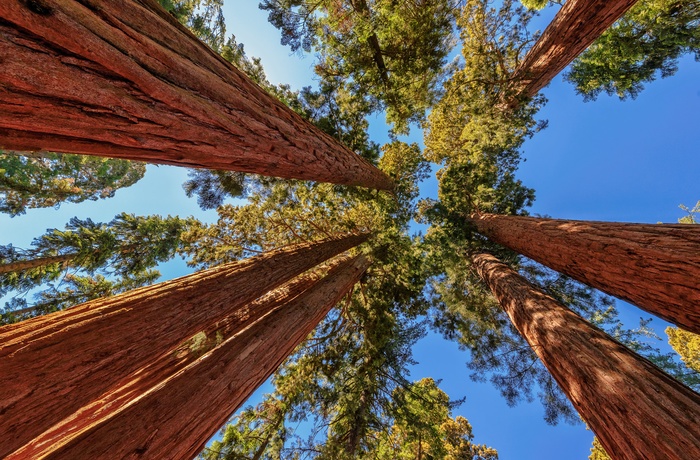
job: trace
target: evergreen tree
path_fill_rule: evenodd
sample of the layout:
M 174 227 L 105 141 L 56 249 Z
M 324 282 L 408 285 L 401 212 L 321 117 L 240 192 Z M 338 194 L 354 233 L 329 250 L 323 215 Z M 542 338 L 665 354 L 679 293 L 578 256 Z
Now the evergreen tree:
M 389 431 L 376 434 L 380 440 L 378 448 L 371 457 L 383 460 L 403 459 L 407 460 L 418 459 L 432 459 L 455 460 L 459 459 L 476 460 L 495 460 L 499 457 L 494 449 L 472 443 L 473 437 L 471 425 L 464 417 L 451 418 L 451 412 L 454 405 L 445 393 L 439 389 L 437 384 L 432 378 L 426 378 L 394 390 L 394 406 L 391 412 L 394 422 Z
M 355 105 L 365 105 L 368 112 L 385 110 L 388 122 L 393 124 L 396 132 L 407 132 L 409 122 L 420 121 L 438 93 L 445 69 L 445 59 L 451 47 L 454 8 L 450 1 L 440 0 L 397 2 L 386 0 L 368 2 L 364 0 L 324 1 L 290 0 L 264 0 L 261 4 L 262 9 L 269 11 L 269 21 L 282 32 L 282 45 L 289 45 L 293 51 L 316 51 L 320 57 L 315 72 L 323 79 L 342 79 L 344 93 L 353 100 Z
M 364 458 L 379 447 L 378 434 L 391 426 L 395 389 L 410 385 L 406 377 L 413 343 L 422 335 L 420 318 L 428 307 L 423 294 L 425 279 L 422 269 L 423 252 L 419 243 L 407 235 L 408 223 L 414 214 L 418 180 L 428 172 L 418 146 L 394 142 L 383 147 L 379 165 L 397 184 L 394 196 L 332 186 L 324 184 L 278 183 L 256 189 L 248 197 L 250 204 L 243 206 L 223 206 L 218 209 L 220 219 L 215 225 L 196 227 L 187 235 L 194 264 L 204 265 L 237 259 L 294 241 L 303 241 L 356 229 L 373 232 L 367 250 L 374 262 L 348 301 L 338 305 L 319 326 L 306 343 L 286 362 L 273 379 L 275 391 L 255 408 L 247 408 L 225 431 L 224 440 L 202 454 L 206 458 L 278 458 L 282 455 L 303 455 L 312 451 L 319 458 Z M 307 440 L 296 436 L 291 427 L 303 419 L 310 425 L 312 434 Z
M 215 51 L 220 53 L 226 39 L 226 31 L 223 13 L 223 0 L 159 0 L 161 6 L 186 26 L 201 40 L 209 45 Z
M 197 222 L 193 218 L 183 219 L 176 217 L 147 216 L 143 217 L 123 213 L 118 215 L 110 223 L 96 223 L 89 219 L 72 218 L 66 226 L 65 230 L 51 229 L 33 241 L 31 249 L 21 250 L 9 245 L 0 247 L 0 295 L 12 294 L 15 298 L 7 304 L 3 321 L 17 320 L 30 314 L 45 313 L 70 306 L 72 302 L 78 303 L 107 295 L 111 295 L 151 283 L 160 275 L 153 267 L 172 258 L 182 246 L 181 234 Z M 26 293 L 47 284 L 49 289 L 35 294 L 36 302 L 35 306 L 27 306 Z
M 618 0 L 613 2 L 606 0 L 567 0 L 520 63 L 513 77 L 518 98 L 533 97 L 583 52 L 633 6 L 638 0 Z M 522 3 L 530 7 L 543 7 L 547 2 L 538 0 L 529 0 Z M 510 105 L 515 105 L 519 101 L 508 98 L 505 102 Z
M 95 200 L 112 197 L 118 189 L 131 186 L 142 178 L 146 169 L 145 164 L 138 162 L 89 156 L 41 152 L 25 153 L 0 151 L 0 211 L 15 216 L 25 213 L 27 209 L 47 207 L 57 207 L 64 202 L 79 203 L 86 200 Z
M 509 79 L 532 39 L 525 29 L 531 15 L 507 1 L 497 10 L 488 7 L 485 2 L 469 1 L 457 23 L 460 27 L 463 61 L 445 86 L 445 94 L 431 112 L 425 138 L 427 158 L 444 165 L 437 175 L 439 180 L 438 201 L 425 200 L 420 203 L 421 220 L 432 225 L 425 238 L 429 249 L 426 261 L 431 274 L 432 318 L 435 327 L 448 338 L 455 340 L 470 351 L 472 377 L 478 380 L 489 378 L 510 404 L 537 396 L 545 407 L 545 419 L 552 424 L 561 419 L 576 422 L 578 417 L 556 383 L 503 313 L 491 294 L 475 276 L 467 255 L 475 251 L 489 251 L 508 263 L 550 295 L 629 346 L 658 363 L 677 376 L 682 375 L 672 358 L 647 343 L 650 333 L 643 322 L 638 329 L 625 329 L 618 319 L 612 300 L 583 285 L 536 264 L 527 261 L 478 234 L 466 219 L 474 213 L 524 215 L 535 194 L 514 177 L 521 158 L 520 149 L 524 141 L 545 125 L 533 118 L 543 101 L 540 97 L 506 108 L 500 101 L 508 97 Z
M 677 71 L 679 58 L 686 54 L 693 54 L 696 60 L 700 60 L 700 0 L 639 0 L 633 8 L 626 14 L 575 61 L 565 78 L 576 86 L 576 91 L 584 96 L 585 100 L 594 100 L 603 92 L 612 95 L 617 95 L 620 99 L 635 98 L 643 89 L 645 84 L 654 80 L 659 76 L 663 78 L 671 76 Z

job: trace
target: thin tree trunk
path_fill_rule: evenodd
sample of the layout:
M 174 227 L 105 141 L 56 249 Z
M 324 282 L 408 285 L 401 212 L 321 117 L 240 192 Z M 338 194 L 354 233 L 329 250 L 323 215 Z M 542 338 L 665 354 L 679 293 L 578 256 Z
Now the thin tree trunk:
M 376 65 L 380 75 L 380 77 L 386 88 L 390 88 L 390 82 L 388 72 L 378 37 L 376 33 L 372 32 L 367 39 L 367 45 L 371 48 L 373 59 Z M 371 11 L 366 1 L 367 0 L 356 0 L 351 2 L 351 4 L 356 13 L 365 16 L 367 20 L 371 22 Z
M 562 7 L 517 68 L 513 77 L 518 87 L 519 96 L 533 97 L 616 21 L 635 4 L 637 0 L 567 0 Z
M 164 283 L 138 289 L 106 299 L 94 300 L 69 309 L 0 328 L 0 414 L 0 431 L 4 438 L 0 444 L 0 458 L 19 447 L 112 388 L 123 379 L 152 362 L 158 357 L 173 350 L 184 341 L 270 290 L 326 260 L 365 241 L 369 235 L 354 235 L 275 251 L 243 261 L 214 268 Z
M 695 460 L 700 458 L 700 396 L 664 373 L 647 360 L 634 353 L 538 289 L 493 256 L 486 254 L 477 254 L 471 258 L 480 276 L 490 288 L 517 329 L 527 341 L 598 438 L 611 458 L 618 460 L 659 459 Z
M 71 261 L 75 256 L 75 254 L 66 254 L 57 256 L 41 257 L 27 260 L 12 262 L 4 264 L 0 264 L 0 274 L 19 272 L 52 264 L 59 263 L 66 263 Z
M 8 460 L 28 458 L 134 458 L 159 460 L 165 458 L 189 460 L 201 450 L 207 441 L 258 386 L 263 383 L 340 299 L 349 292 L 369 265 L 369 261 L 362 255 L 334 267 L 328 275 L 301 294 L 228 339 L 201 358 L 192 363 L 170 378 L 143 393 L 129 405 L 115 410 L 108 404 L 98 403 L 100 409 L 75 418 L 75 422 L 67 425 L 68 431 L 54 433 L 52 444 L 45 439 L 38 440 L 9 456 Z
M 651 313 L 692 332 L 700 333 L 700 226 L 677 224 L 642 224 L 564 220 L 484 214 L 471 219 L 479 232 L 496 242 L 566 275 L 621 299 L 628 301 Z
M 0 83 L 4 89 L 0 93 L 0 136 L 3 148 L 23 151 L 42 150 L 103 156 L 199 168 L 230 170 L 391 190 L 393 184 L 381 171 L 303 119 L 275 98 L 266 93 L 246 76 L 200 41 L 153 0 L 68 1 L 50 0 L 3 0 L 0 4 L 0 63 Z

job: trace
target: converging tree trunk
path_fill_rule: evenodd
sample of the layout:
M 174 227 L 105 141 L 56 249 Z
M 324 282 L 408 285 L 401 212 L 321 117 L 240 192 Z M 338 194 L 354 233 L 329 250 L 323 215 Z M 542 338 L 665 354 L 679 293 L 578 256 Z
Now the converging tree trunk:
M 75 256 L 75 254 L 67 254 L 63 255 L 40 257 L 32 259 L 0 264 L 0 275 L 8 273 L 19 272 L 26 270 L 58 263 L 69 263 Z
M 647 360 L 634 353 L 529 283 L 509 267 L 488 254 L 476 254 L 471 259 L 481 278 L 489 287 L 520 333 L 525 338 L 586 422 L 600 440 L 607 453 L 615 460 L 662 459 L 692 460 L 700 458 L 700 396 L 664 373 Z
M 538 40 L 519 65 L 513 76 L 520 96 L 533 97 L 590 45 L 618 19 L 635 4 L 637 0 L 567 0 Z
M 0 3 L 0 35 L 4 45 L 0 49 L 0 83 L 4 87 L 0 94 L 0 148 L 18 150 L 46 150 L 103 156 L 200 168 L 218 169 L 385 189 L 394 187 L 388 177 L 359 156 L 307 122 L 279 101 L 266 93 L 242 73 L 200 41 L 153 0 L 72 1 L 44 0 L 7 0 Z
M 242 261 L 217 267 L 174 280 L 138 289 L 110 298 L 92 301 L 63 311 L 0 328 L 0 414 L 0 431 L 3 437 L 0 447 L 0 457 L 7 455 L 113 387 L 117 383 L 212 324 L 223 319 L 233 311 L 316 265 L 365 241 L 369 235 L 353 235 L 278 250 Z
M 496 242 L 566 275 L 621 299 L 628 301 L 651 313 L 692 332 L 700 333 L 700 226 L 677 224 L 644 224 L 578 221 L 484 214 L 471 218 L 479 232 Z
M 160 460 L 164 458 L 188 460 L 194 457 L 204 446 L 207 441 L 258 386 L 262 384 L 340 299 L 349 292 L 370 264 L 363 255 L 336 265 L 322 280 L 300 285 L 302 293 L 277 292 L 267 302 L 268 311 L 266 315 L 229 337 L 205 355 L 189 364 L 180 371 L 151 388 L 138 390 L 139 397 L 117 409 L 108 401 L 97 401 L 90 410 L 83 411 L 60 426 L 52 428 L 52 436 L 40 438 L 9 456 L 7 460 L 25 458 L 132 458 Z M 133 385 L 139 388 L 138 378 L 134 377 Z

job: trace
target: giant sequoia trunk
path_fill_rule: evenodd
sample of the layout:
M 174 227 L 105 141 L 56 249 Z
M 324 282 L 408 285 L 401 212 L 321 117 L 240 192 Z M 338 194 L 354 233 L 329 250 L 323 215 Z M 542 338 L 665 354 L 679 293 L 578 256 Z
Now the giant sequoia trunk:
M 677 224 L 642 224 L 577 221 L 483 214 L 472 219 L 479 232 L 496 242 L 566 275 L 621 299 L 628 301 L 651 313 L 692 332 L 700 333 L 700 226 Z
M 635 4 L 637 0 L 567 0 L 535 44 L 527 54 L 514 73 L 519 96 L 533 97 L 628 10 Z
M 490 288 L 513 323 L 547 368 L 583 418 L 600 440 L 608 454 L 615 460 L 659 459 L 696 460 L 700 457 L 700 396 L 664 373 L 648 361 L 632 352 L 532 285 L 506 265 L 489 254 L 477 254 L 471 258 L 480 276 Z
M 0 328 L 0 432 L 5 437 L 0 444 L 0 458 L 13 451 L 96 398 L 133 373 L 174 349 L 181 343 L 234 311 L 303 272 L 336 255 L 365 241 L 368 235 L 354 235 L 275 251 L 243 261 L 214 268 L 174 280 L 135 290 L 111 298 L 92 301 L 63 311 Z
M 3 0 L 0 4 L 0 63 L 0 86 L 0 149 L 39 150 L 96 155 L 199 168 L 230 170 L 383 189 L 391 189 L 392 183 L 383 173 L 329 136 L 305 121 L 275 98 L 267 94 L 243 74 L 201 42 L 153 0 L 68 1 L 50 0 Z
M 76 256 L 73 254 L 67 254 L 65 255 L 42 257 L 32 259 L 0 264 L 0 275 L 8 273 L 19 272 L 57 263 L 68 263 Z
M 190 363 L 179 372 L 149 388 L 143 388 L 135 374 L 132 383 L 134 396 L 131 401 L 118 407 L 109 399 L 99 401 L 9 456 L 7 460 L 30 458 L 58 459 L 69 458 L 134 458 L 159 460 L 164 458 L 190 460 L 202 449 L 207 441 L 258 386 L 262 384 L 337 302 L 353 287 L 370 263 L 363 255 L 334 267 L 322 280 L 301 283 L 298 288 L 275 293 L 262 303 L 267 311 L 264 316 L 233 335 L 226 331 L 229 337 L 204 356 Z

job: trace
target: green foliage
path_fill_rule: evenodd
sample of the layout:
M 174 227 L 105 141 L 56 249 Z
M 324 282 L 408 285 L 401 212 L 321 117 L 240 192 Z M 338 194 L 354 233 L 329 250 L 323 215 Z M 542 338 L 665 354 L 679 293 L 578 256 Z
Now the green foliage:
M 699 200 L 692 209 L 684 205 L 678 206 L 688 214 L 678 220 L 679 223 L 688 224 L 700 224 L 700 202 Z
M 282 32 L 281 42 L 293 50 L 316 51 L 319 57 L 315 72 L 324 80 L 341 80 L 344 92 L 354 99 L 353 106 L 365 105 L 370 112 L 385 110 L 388 122 L 393 124 L 396 132 L 407 132 L 409 123 L 421 120 L 439 92 L 439 85 L 445 73 L 445 59 L 452 45 L 453 5 L 443 0 L 397 2 L 392 0 L 367 1 L 363 0 L 323 0 L 319 1 L 297 0 L 263 0 L 260 7 L 269 12 L 269 21 Z
M 50 229 L 43 235 L 33 241 L 31 249 L 21 250 L 9 245 L 0 247 L 0 264 L 59 256 L 66 256 L 62 262 L 44 264 L 24 270 L 0 274 L 0 295 L 14 294 L 15 300 L 6 305 L 6 312 L 25 310 L 32 314 L 56 310 L 81 302 L 152 283 L 160 274 L 150 269 L 172 258 L 182 246 L 181 234 L 197 222 L 193 219 L 181 219 L 177 217 L 139 216 L 123 213 L 118 215 L 110 223 L 96 223 L 89 219 L 72 218 L 64 230 Z M 48 289 L 35 294 L 36 304 L 30 308 L 24 298 L 29 291 L 40 287 L 49 282 Z M 83 273 L 89 276 L 77 275 Z
M 673 75 L 677 70 L 679 56 L 690 53 L 694 54 L 696 60 L 700 60 L 700 0 L 640 0 L 636 5 L 574 61 L 570 71 L 565 78 L 576 86 L 576 90 L 587 100 L 595 99 L 603 91 L 610 95 L 616 94 L 620 99 L 636 97 L 643 89 L 645 83 L 655 80 L 657 76 L 666 77 Z
M 534 10 L 540 10 L 544 8 L 549 2 L 550 4 L 550 0 L 521 0 L 522 5 L 529 9 Z
M 600 443 L 597 437 L 594 437 L 593 444 L 591 448 L 591 453 L 588 460 L 611 460 Z
M 544 101 L 539 97 L 509 107 L 502 103 L 510 98 L 511 76 L 532 40 L 525 29 L 532 14 L 508 1 L 503 2 L 499 9 L 490 8 L 486 1 L 472 0 L 467 2 L 457 22 L 463 42 L 462 52 L 463 60 L 446 85 L 444 95 L 431 112 L 426 137 L 426 158 L 444 165 L 437 175 L 440 187 L 437 201 L 424 200 L 420 205 L 420 218 L 431 224 L 425 240 L 428 249 L 426 261 L 431 278 L 432 318 L 434 327 L 469 351 L 473 380 L 491 380 L 511 406 L 522 399 L 532 400 L 536 393 L 545 410 L 545 420 L 550 423 L 579 421 L 576 413 L 555 382 L 471 268 L 468 255 L 475 251 L 491 252 L 525 276 L 535 285 L 637 352 L 646 356 L 675 375 L 681 376 L 681 370 L 671 355 L 662 353 L 647 341 L 656 338 L 643 321 L 637 329 L 625 329 L 618 319 L 612 300 L 583 285 L 531 262 L 489 241 L 474 231 L 467 218 L 474 213 L 523 214 L 534 198 L 534 193 L 515 178 L 522 143 L 545 125 L 535 121 L 534 116 Z
M 0 151 L 0 211 L 14 216 L 24 214 L 28 208 L 57 207 L 64 202 L 78 203 L 87 200 L 95 200 L 112 197 L 118 188 L 131 186 L 145 175 L 145 164 L 131 161 L 88 156 L 42 152 L 28 153 L 6 152 Z
M 223 4 L 223 0 L 159 0 L 159 2 L 164 9 L 170 13 L 184 25 L 188 27 L 198 38 L 207 44 L 215 51 L 220 52 L 225 42 L 225 24 L 222 10 Z
M 378 165 L 399 184 L 394 195 L 332 185 L 287 181 L 252 187 L 248 196 L 249 203 L 241 206 L 224 205 L 218 209 L 219 217 L 217 224 L 194 226 L 186 236 L 194 265 L 208 266 L 299 241 L 309 241 L 354 231 L 370 231 L 374 237 L 361 249 L 374 261 L 359 286 L 325 318 L 312 335 L 279 370 L 273 380 L 275 390 L 258 407 L 245 409 L 226 429 L 223 440 L 202 454 L 206 458 L 261 458 L 300 457 L 312 452 L 315 458 L 362 458 L 379 447 L 378 434 L 391 427 L 396 404 L 394 389 L 410 385 L 406 378 L 411 361 L 411 346 L 424 333 L 420 318 L 429 308 L 423 293 L 426 278 L 422 268 L 423 250 L 419 240 L 407 236 L 408 224 L 414 215 L 418 181 L 427 173 L 427 166 L 417 145 L 393 142 L 382 147 L 383 155 Z M 295 435 L 293 427 L 303 420 L 312 428 L 308 440 Z M 320 106 L 312 103 L 306 109 Z
M 496 460 L 498 456 L 495 450 L 486 446 L 473 444 L 472 427 L 464 417 L 451 418 L 451 411 L 454 404 L 450 402 L 448 396 L 438 388 L 437 384 L 432 378 L 426 378 L 404 387 L 397 388 L 394 392 L 394 408 L 391 412 L 394 422 L 389 431 L 378 433 L 379 445 L 371 458 L 382 460 L 404 459 L 409 460 L 420 458 L 452 460 L 462 459 L 487 460 Z
M 677 328 L 668 327 L 665 331 L 669 339 L 669 343 L 678 354 L 689 369 L 695 372 L 696 382 L 695 389 L 700 388 L 700 335 L 699 335 Z
M 535 121 L 534 117 L 544 101 L 540 96 L 511 109 L 504 107 L 501 101 L 508 96 L 510 76 L 517 66 L 525 47 L 532 40 L 525 28 L 531 15 L 505 1 L 499 10 L 489 8 L 486 1 L 471 0 L 466 3 L 457 22 L 462 40 L 462 58 L 459 67 L 445 84 L 445 93 L 429 115 L 425 139 L 427 160 L 446 165 L 437 173 L 440 184 L 440 207 L 430 212 L 431 203 L 423 204 L 424 214 L 429 218 L 455 221 L 478 210 L 482 212 L 517 213 L 534 199 L 533 191 L 524 187 L 514 176 L 520 160 L 519 149 L 525 140 L 544 127 L 545 123 Z
M 199 169 L 192 169 L 188 174 L 189 178 L 183 185 L 186 194 L 189 198 L 196 194 L 198 204 L 202 210 L 214 209 L 222 205 L 227 197 L 239 197 L 245 195 L 245 184 L 246 174 L 234 171 L 209 170 Z

